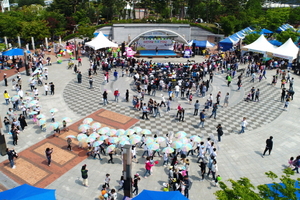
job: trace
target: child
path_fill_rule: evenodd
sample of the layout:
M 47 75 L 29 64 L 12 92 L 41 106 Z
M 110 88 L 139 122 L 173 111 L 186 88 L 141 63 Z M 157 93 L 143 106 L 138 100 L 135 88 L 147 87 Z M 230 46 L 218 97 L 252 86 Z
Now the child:
M 55 117 L 54 119 L 55 115 L 54 112 L 51 112 L 51 117 L 52 115 L 51 122 L 55 122 Z
M 124 176 L 121 176 L 119 183 L 120 187 L 118 190 L 119 191 L 123 189 L 124 189 Z
M 110 174 L 106 174 L 105 181 L 105 187 L 106 185 L 108 189 L 110 186 L 109 187 L 110 178 Z
M 291 99 L 287 98 L 284 106 L 284 108 L 286 111 L 289 105 L 290 101 L 290 100 Z
M 294 164 L 294 157 L 291 157 L 288 161 L 289 166 L 288 167 L 293 169 L 294 167 L 293 162 Z
M 216 179 L 215 180 L 215 186 L 218 187 L 218 183 L 221 179 L 220 175 L 217 175 Z

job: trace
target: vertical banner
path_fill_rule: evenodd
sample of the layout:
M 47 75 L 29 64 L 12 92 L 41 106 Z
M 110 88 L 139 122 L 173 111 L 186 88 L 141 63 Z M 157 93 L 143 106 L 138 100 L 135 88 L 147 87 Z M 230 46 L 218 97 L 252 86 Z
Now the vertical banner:
M 62 44 L 61 37 L 60 35 L 59 37 L 59 44 L 61 45 Z
M 48 51 L 48 39 L 49 38 L 45 37 L 45 42 L 46 48 Z
M 7 50 L 8 46 L 7 37 L 4 37 L 5 43 L 5 47 Z
M 33 50 L 35 50 L 35 46 L 34 39 L 35 38 L 31 37 L 32 42 L 32 46 Z
M 18 36 L 18 47 L 21 48 L 21 43 L 20 36 Z

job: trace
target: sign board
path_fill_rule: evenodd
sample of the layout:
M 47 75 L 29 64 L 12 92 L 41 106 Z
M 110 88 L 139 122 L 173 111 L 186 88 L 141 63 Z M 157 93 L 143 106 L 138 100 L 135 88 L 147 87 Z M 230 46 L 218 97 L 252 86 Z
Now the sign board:
M 153 39 L 141 38 L 138 41 L 137 46 L 137 50 L 153 50 L 157 48 L 157 49 L 162 50 L 173 50 L 174 48 L 173 44 L 173 40 L 169 39 L 159 39 L 151 38 Z

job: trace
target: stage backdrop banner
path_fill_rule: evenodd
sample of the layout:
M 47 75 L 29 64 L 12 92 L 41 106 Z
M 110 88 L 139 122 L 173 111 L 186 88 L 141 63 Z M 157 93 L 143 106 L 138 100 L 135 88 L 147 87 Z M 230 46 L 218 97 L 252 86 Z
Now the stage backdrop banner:
M 173 40 L 169 39 L 156 40 L 154 39 L 147 39 L 141 38 L 138 40 L 137 49 L 138 50 L 156 50 L 154 49 L 158 48 L 158 50 L 174 50 L 173 44 Z

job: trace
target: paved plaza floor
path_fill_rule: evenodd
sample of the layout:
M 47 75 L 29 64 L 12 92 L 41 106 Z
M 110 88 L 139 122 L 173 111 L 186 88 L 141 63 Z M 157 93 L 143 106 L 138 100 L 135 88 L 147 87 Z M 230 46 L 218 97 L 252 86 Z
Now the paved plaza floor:
M 55 95 L 44 96 L 43 87 L 39 87 L 40 97 L 41 113 L 47 116 L 47 122 L 50 123 L 51 116 L 49 110 L 56 107 L 59 111 L 55 117 L 58 122 L 64 117 L 69 117 L 73 120 L 73 124 L 68 124 L 70 131 L 62 134 L 58 137 L 53 137 L 50 130 L 43 131 L 29 119 L 27 120 L 28 126 L 20 135 L 18 144 L 14 149 L 21 154 L 16 161 L 17 169 L 11 169 L 6 156 L 0 157 L 0 191 L 14 187 L 20 184 L 27 183 L 32 185 L 56 190 L 57 199 L 96 199 L 100 193 L 100 189 L 104 182 L 105 174 L 111 174 L 111 186 L 118 188 L 122 170 L 121 157 L 117 155 L 114 159 L 116 164 L 108 164 L 105 155 L 102 161 L 87 158 L 84 150 L 75 147 L 72 152 L 66 150 L 67 143 L 65 136 L 71 134 L 76 135 L 78 126 L 82 119 L 89 116 L 100 122 L 103 126 L 126 129 L 133 126 L 138 126 L 149 129 L 160 135 L 164 135 L 171 131 L 184 131 L 191 135 L 200 135 L 205 141 L 207 137 L 215 138 L 217 125 L 221 122 L 224 132 L 222 142 L 217 143 L 218 151 L 217 161 L 220 175 L 224 181 L 228 179 L 238 179 L 242 177 L 249 177 L 254 185 L 272 182 L 263 174 L 270 170 L 280 175 L 290 157 L 298 155 L 299 127 L 299 108 L 298 104 L 299 100 L 298 94 L 300 89 L 298 85 L 299 77 L 292 74 L 295 79 L 294 89 L 295 96 L 287 111 L 283 111 L 283 105 L 280 101 L 281 90 L 279 85 L 271 86 L 271 78 L 275 71 L 267 70 L 267 78 L 259 82 L 250 83 L 250 78 L 243 78 L 243 85 L 241 90 L 237 92 L 236 77 L 230 87 L 226 87 L 225 74 L 216 74 L 209 91 L 215 97 L 218 92 L 222 92 L 221 106 L 226 93 L 230 93 L 229 105 L 227 108 L 219 107 L 216 119 L 207 119 L 204 128 L 197 128 L 199 121 L 199 116 L 193 116 L 193 104 L 189 105 L 185 98 L 177 98 L 171 104 L 171 112 L 167 113 L 165 108 L 160 109 L 162 116 L 157 118 L 150 116 L 150 120 L 141 120 L 141 111 L 136 111 L 132 108 L 131 97 L 129 102 L 124 101 L 126 88 L 130 90 L 130 96 L 137 94 L 133 85 L 131 77 L 121 77 L 115 81 L 111 74 L 110 83 L 104 84 L 104 74 L 100 71 L 94 77 L 94 89 L 89 89 L 87 74 L 88 60 L 84 57 L 81 69 L 83 73 L 83 84 L 78 84 L 73 70 L 67 70 L 67 58 L 60 64 L 49 65 L 49 81 L 55 83 Z M 219 189 L 211 184 L 211 178 L 200 181 L 200 171 L 196 161 L 196 156 L 190 156 L 191 163 L 190 176 L 193 183 L 190 192 L 190 199 L 195 200 L 201 197 L 207 199 L 215 199 L 214 192 Z M 153 175 L 146 179 L 142 178 L 139 184 L 140 193 L 143 189 L 156 190 L 162 190 L 162 182 L 167 182 L 167 168 L 163 167 L 161 158 L 155 156 L 155 160 L 161 161 L 154 168 Z M 261 93 L 259 102 L 248 102 L 242 101 L 252 87 L 259 88 Z M 133 163 L 133 173 L 144 174 L 144 160 L 141 156 L 143 150 L 138 148 L 138 163 Z M 260 157 L 265 146 L 265 140 L 273 135 L 274 146 L 271 156 Z M 80 170 L 83 164 L 87 164 L 89 172 L 89 188 L 82 186 Z M 53 147 L 55 150 L 53 154 L 53 165 L 47 167 L 44 151 L 46 147 Z M 184 122 L 175 121 L 176 109 L 179 102 L 186 111 Z M 249 125 L 244 134 L 238 134 L 240 127 L 240 123 L 243 117 L 247 117 Z M 184 58 L 155 59 L 154 57 L 153 62 L 187 62 Z M 3 80 L 0 84 L 2 91 L 7 90 L 12 97 L 16 92 L 11 90 L 11 77 L 9 77 L 9 86 L 5 88 Z M 28 77 L 22 71 L 23 86 L 24 90 L 29 90 Z M 102 100 L 102 94 L 104 90 L 108 91 L 109 104 L 104 106 Z M 2 118 L 4 117 L 9 107 L 5 104 L 3 99 L 0 109 Z M 157 91 L 155 96 L 150 96 L 160 102 L 161 94 L 168 96 L 166 91 Z M 121 94 L 118 103 L 114 101 L 113 92 L 117 88 Z M 12 137 L 4 131 L 8 147 L 12 147 Z M 206 98 L 194 97 L 193 102 L 198 98 L 202 109 Z M 193 59 L 197 62 L 204 61 L 203 57 L 198 56 Z M 119 200 L 123 196 L 120 191 Z M 146 95 L 146 101 L 151 97 Z M 210 115 L 211 111 L 206 114 Z

